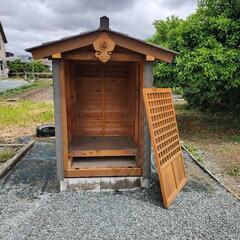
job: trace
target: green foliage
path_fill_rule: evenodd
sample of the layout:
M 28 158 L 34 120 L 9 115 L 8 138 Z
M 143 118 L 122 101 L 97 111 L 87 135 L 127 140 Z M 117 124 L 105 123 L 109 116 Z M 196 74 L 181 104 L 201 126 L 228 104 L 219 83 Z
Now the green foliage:
M 203 0 L 199 2 L 197 11 L 185 20 L 180 19 L 174 16 L 166 19 L 154 22 L 156 32 L 149 41 L 156 44 L 160 44 L 164 46 L 177 51 L 180 53 L 172 64 L 160 63 L 155 64 L 154 71 L 154 83 L 156 87 L 179 87 L 183 89 L 186 98 L 191 106 L 211 110 L 231 110 L 240 109 L 240 18 L 240 0 L 229 1 L 225 0 Z
M 239 165 L 235 165 L 229 168 L 231 169 L 228 170 L 228 174 L 231 176 L 240 176 L 240 166 Z
M 188 145 L 184 144 L 184 146 L 191 154 L 198 162 L 203 162 L 203 158 L 202 157 L 197 149 L 198 148 L 196 148 L 192 145 Z
M 28 72 L 35 72 L 39 73 L 44 72 L 49 72 L 49 68 L 45 65 L 41 62 L 43 61 L 37 60 L 33 60 L 31 61 L 27 63 L 26 62 L 25 70 Z
M 10 62 L 8 62 L 8 67 L 10 72 L 15 72 L 13 73 L 20 72 L 35 72 L 39 73 L 44 72 L 49 72 L 49 68 L 45 65 L 43 64 L 41 60 L 33 60 L 27 63 L 22 62 L 20 59 L 17 59 Z
M 24 70 L 25 63 L 24 65 L 23 61 L 22 63 L 20 59 L 17 59 L 10 62 L 7 62 L 8 66 L 10 72 L 23 72 Z
M 8 160 L 14 156 L 15 155 L 15 151 L 12 149 L 2 149 L 4 150 L 0 150 L 0 163 L 2 163 Z

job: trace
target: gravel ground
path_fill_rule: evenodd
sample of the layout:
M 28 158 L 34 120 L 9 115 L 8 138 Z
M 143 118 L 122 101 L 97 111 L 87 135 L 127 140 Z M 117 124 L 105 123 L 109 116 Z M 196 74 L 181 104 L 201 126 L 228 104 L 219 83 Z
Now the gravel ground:
M 240 205 L 239 201 L 198 168 L 189 158 L 185 156 L 189 181 L 175 201 L 168 210 L 163 208 L 159 192 L 159 185 L 154 179 L 150 189 L 121 192 L 103 192 L 99 193 L 81 192 L 58 192 L 58 184 L 55 178 L 55 160 L 54 143 L 38 143 L 32 150 L 5 178 L 0 181 L 1 188 L 0 193 L 0 239 L 102 239 L 199 239 L 240 239 Z

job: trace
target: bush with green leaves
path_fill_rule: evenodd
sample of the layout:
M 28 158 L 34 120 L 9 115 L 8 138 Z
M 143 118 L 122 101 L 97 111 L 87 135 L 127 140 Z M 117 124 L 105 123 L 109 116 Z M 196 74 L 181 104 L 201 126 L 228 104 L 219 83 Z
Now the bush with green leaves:
M 179 54 L 171 65 L 159 62 L 154 65 L 154 83 L 156 87 L 182 87 L 185 97 L 191 106 L 202 109 L 215 110 L 233 110 L 240 109 L 240 13 L 240 0 L 204 0 L 199 1 L 197 11 L 185 20 L 173 16 L 163 20 L 158 20 L 154 22 L 156 32 L 149 41 L 156 44 L 160 44 L 168 48 L 178 51 Z
M 26 63 L 21 61 L 20 59 L 16 59 L 8 63 L 8 65 L 9 71 L 14 73 L 21 72 L 34 72 L 36 73 L 49 72 L 49 68 L 45 65 L 44 64 L 41 60 L 33 60 L 29 62 Z

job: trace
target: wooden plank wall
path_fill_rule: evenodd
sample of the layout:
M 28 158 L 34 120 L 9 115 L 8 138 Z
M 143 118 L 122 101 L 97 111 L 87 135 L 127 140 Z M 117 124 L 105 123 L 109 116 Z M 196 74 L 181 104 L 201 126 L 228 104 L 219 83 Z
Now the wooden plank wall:
M 76 112 L 76 128 L 74 132 L 77 136 L 83 135 L 86 136 L 109 136 L 113 135 L 115 136 L 134 135 L 134 130 L 135 116 L 134 109 L 134 101 L 135 83 L 131 77 L 129 65 L 127 64 L 119 64 L 83 63 L 77 63 L 76 67 L 75 86 L 76 98 L 75 109 L 71 110 Z
M 107 64 L 92 62 L 82 62 L 70 60 L 65 60 L 64 63 L 61 61 L 62 66 L 60 70 L 61 96 L 62 106 L 61 104 L 62 118 L 62 135 L 64 136 L 62 142 L 62 152 L 64 160 L 64 170 L 69 169 L 70 159 L 68 159 L 68 144 L 72 137 L 91 136 L 131 136 L 135 141 L 141 151 L 137 161 L 137 166 L 141 167 L 145 164 L 144 175 L 147 180 L 150 174 L 150 153 L 151 147 L 148 134 L 148 128 L 146 128 L 145 115 L 142 96 L 142 91 L 143 87 L 152 87 L 152 63 L 146 63 L 146 67 L 143 63 L 123 63 L 111 62 Z
M 73 136 L 76 129 L 75 113 L 74 109 L 76 108 L 76 91 L 74 91 L 75 87 L 75 80 L 74 82 L 75 76 L 75 63 L 72 61 L 65 61 L 65 79 L 66 85 L 65 83 L 66 97 L 67 119 L 68 137 L 68 145 L 71 141 Z
M 104 101 L 105 127 L 105 135 L 132 135 L 133 133 L 134 114 L 133 111 L 134 100 L 133 98 L 134 86 L 132 86 L 133 79 L 130 77 L 130 73 L 129 65 L 123 64 L 125 65 L 106 65 L 104 68 L 104 97 L 105 97 Z

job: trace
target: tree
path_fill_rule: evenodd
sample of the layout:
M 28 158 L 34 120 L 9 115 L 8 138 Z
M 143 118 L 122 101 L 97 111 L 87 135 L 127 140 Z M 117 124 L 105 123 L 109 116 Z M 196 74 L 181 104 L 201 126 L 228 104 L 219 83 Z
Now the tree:
M 157 44 L 162 43 L 163 46 L 179 51 L 179 54 L 172 65 L 161 63 L 156 64 L 154 68 L 154 83 L 158 86 L 180 87 L 184 89 L 184 94 L 190 105 L 204 109 L 217 109 L 232 110 L 240 107 L 240 6 L 240 1 L 234 0 L 203 0 L 199 2 L 197 11 L 185 20 L 182 20 L 176 17 L 172 17 L 164 20 L 154 22 L 156 32 L 149 41 Z
M 49 72 L 49 68 L 45 65 L 43 64 L 41 60 L 33 60 L 29 62 L 26 65 L 25 70 L 28 72 L 35 72 L 39 73 L 44 72 Z
M 10 72 L 15 72 L 13 73 L 19 72 L 23 72 L 24 70 L 25 64 L 23 62 L 22 63 L 20 59 L 15 59 L 17 60 L 10 61 L 12 62 L 8 61 L 7 64 Z

